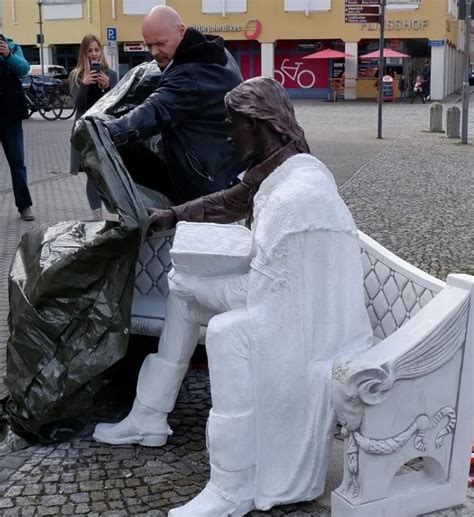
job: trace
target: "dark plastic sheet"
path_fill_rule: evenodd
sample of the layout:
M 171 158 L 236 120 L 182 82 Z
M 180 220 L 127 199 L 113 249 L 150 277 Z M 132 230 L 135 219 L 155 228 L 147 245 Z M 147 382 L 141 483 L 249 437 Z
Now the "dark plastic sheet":
M 118 222 L 63 222 L 44 229 L 36 228 L 23 236 L 12 263 L 9 279 L 10 312 L 9 317 L 10 336 L 7 347 L 7 371 L 5 382 L 10 395 L 5 405 L 8 422 L 14 432 L 29 439 L 50 441 L 69 438 L 76 429 L 77 419 L 89 404 L 100 384 L 100 374 L 125 355 L 129 337 L 131 321 L 130 313 L 138 251 L 148 225 L 146 208 L 150 205 L 163 208 L 171 205 L 160 193 L 145 192 L 134 183 L 122 159 L 101 122 L 103 118 L 124 112 L 140 102 L 156 87 L 160 73 L 155 64 L 143 64 L 131 71 L 117 86 L 77 122 L 72 138 L 74 145 L 82 151 L 83 167 L 96 184 L 108 210 L 118 216 Z M 153 138 L 134 144 L 159 153 L 159 139 Z

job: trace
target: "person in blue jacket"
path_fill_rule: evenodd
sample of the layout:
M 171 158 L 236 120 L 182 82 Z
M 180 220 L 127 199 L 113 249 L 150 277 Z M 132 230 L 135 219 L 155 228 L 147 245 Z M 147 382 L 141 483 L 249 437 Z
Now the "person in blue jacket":
M 35 217 L 31 209 L 32 201 L 27 182 L 27 171 L 25 167 L 22 119 L 27 118 L 27 108 L 20 78 L 29 73 L 29 65 L 24 57 L 20 46 L 11 39 L 0 34 L 0 139 L 10 168 L 12 180 L 15 203 L 22 219 L 26 221 L 33 221 Z

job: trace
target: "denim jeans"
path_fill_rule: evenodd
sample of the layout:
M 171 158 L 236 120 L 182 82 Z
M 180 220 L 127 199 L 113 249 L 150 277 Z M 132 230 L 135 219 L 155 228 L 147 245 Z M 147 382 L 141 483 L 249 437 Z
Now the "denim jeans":
M 22 120 L 10 122 L 4 121 L 0 122 L 0 139 L 9 165 L 12 179 L 13 190 L 15 199 L 15 203 L 19 211 L 31 206 L 32 202 L 27 183 L 27 173 L 24 161 L 24 152 Z

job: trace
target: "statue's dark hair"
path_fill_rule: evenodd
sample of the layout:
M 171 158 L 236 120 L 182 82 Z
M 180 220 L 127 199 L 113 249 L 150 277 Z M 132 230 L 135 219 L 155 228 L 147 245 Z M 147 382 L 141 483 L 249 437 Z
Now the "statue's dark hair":
M 281 85 L 273 79 L 263 76 L 250 79 L 242 83 L 231 91 L 225 97 L 225 103 L 227 108 L 248 117 L 263 121 L 270 125 L 273 130 L 281 135 L 285 142 L 293 141 L 300 152 L 309 154 L 309 147 L 302 129 L 296 120 L 294 108 L 287 93 Z

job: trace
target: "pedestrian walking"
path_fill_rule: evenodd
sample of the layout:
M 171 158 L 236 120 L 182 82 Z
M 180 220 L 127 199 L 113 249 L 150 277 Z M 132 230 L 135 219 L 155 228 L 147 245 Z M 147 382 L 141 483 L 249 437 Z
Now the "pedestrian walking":
M 71 93 L 76 110 L 76 120 L 80 117 L 117 83 L 118 79 L 116 72 L 111 69 L 102 51 L 102 46 L 99 38 L 92 34 L 88 34 L 83 38 L 80 46 L 78 62 L 76 68 L 71 72 L 69 80 Z M 86 188 L 86 192 L 90 207 L 96 219 L 102 219 L 102 202 L 96 187 L 88 177 Z M 70 173 L 74 175 L 81 171 L 81 156 L 79 151 L 71 147 Z
M 31 209 L 32 201 L 27 182 L 27 172 L 24 160 L 24 148 L 22 120 L 28 117 L 28 112 L 20 78 L 28 74 L 29 65 L 24 57 L 20 46 L 11 39 L 0 34 L 0 138 L 10 170 L 11 174 L 15 203 L 22 219 L 26 221 L 33 221 L 35 217 Z
M 406 75 L 401 74 L 398 78 L 399 89 L 400 95 L 400 102 L 406 102 L 407 96 L 407 91 L 408 87 L 407 80 L 405 76 Z
M 414 95 L 412 96 L 411 103 L 415 102 L 414 101 L 417 97 L 421 98 L 422 102 L 425 103 L 424 88 L 423 80 L 421 76 L 417 76 L 415 82 L 413 89 L 413 91 Z

